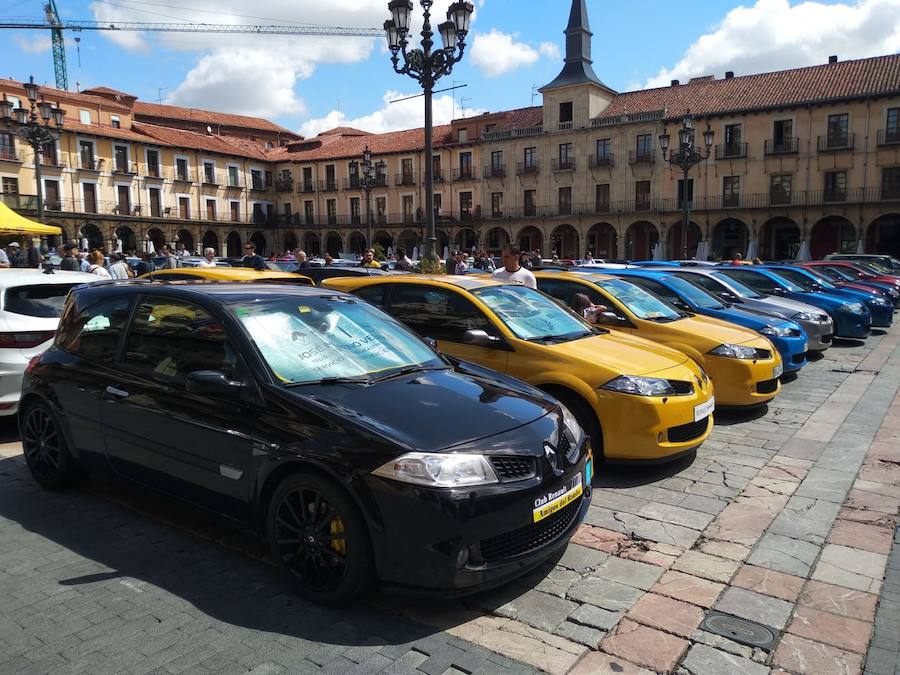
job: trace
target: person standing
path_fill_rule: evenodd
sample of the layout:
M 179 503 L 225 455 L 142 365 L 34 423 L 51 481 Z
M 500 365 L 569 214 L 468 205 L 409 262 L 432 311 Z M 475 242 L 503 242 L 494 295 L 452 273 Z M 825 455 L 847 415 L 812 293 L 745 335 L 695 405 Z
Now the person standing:
M 326 253 L 324 258 L 325 262 L 325 266 L 328 267 L 333 266 L 334 261 L 332 256 L 328 253 Z
M 396 254 L 397 258 L 395 269 L 398 270 L 408 272 L 412 272 L 414 268 L 413 262 L 407 256 L 405 248 L 402 246 L 398 246 Z
M 365 252 L 361 267 L 377 269 L 381 269 L 381 265 L 375 258 L 375 252 L 373 248 L 368 248 Z
M 39 268 L 44 260 L 44 256 L 40 252 L 39 248 L 34 245 L 34 240 L 27 240 L 26 254 L 26 266 L 30 268 Z
M 309 260 L 306 252 L 298 248 L 293 251 L 293 256 L 296 261 L 296 266 L 294 271 L 296 271 L 313 267 L 318 267 L 319 265 Z
M 467 255 L 463 252 L 458 252 L 456 259 L 456 264 L 454 272 L 455 275 L 464 275 L 468 272 Z
M 732 261 L 731 262 L 732 265 L 740 265 L 744 264 L 742 255 L 740 252 L 736 252 Z
M 507 244 L 502 248 L 501 260 L 504 266 L 494 271 L 492 275 L 493 279 L 516 282 L 533 289 L 537 289 L 536 279 L 533 273 L 523 267 L 520 263 L 521 250 L 516 244 Z
M 256 251 L 256 245 L 249 241 L 244 247 L 244 255 L 242 259 L 242 266 L 260 271 L 264 271 L 268 269 L 265 260 Z
M 0 268 L 9 268 L 11 265 L 10 260 L 5 249 L 0 248 Z
M 137 265 L 135 271 L 138 277 L 156 271 L 156 267 L 149 253 L 143 251 L 139 256 L 141 260 Z
M 133 276 L 133 272 L 125 260 L 123 254 L 119 253 L 113 253 L 110 257 L 113 262 L 109 267 L 109 275 L 112 279 L 125 280 Z
M 22 268 L 26 266 L 26 259 L 20 248 L 19 242 L 13 241 L 7 245 L 7 254 L 12 268 Z
M 64 271 L 81 271 L 81 267 L 80 262 L 75 255 L 77 248 L 73 243 L 69 242 L 64 245 L 63 249 L 64 255 L 60 264 L 60 269 Z
M 108 279 L 112 278 L 109 272 L 104 266 L 104 257 L 101 251 L 95 250 L 89 255 L 89 266 L 88 273 L 93 274 L 102 278 Z
M 160 255 L 164 258 L 160 268 L 161 269 L 175 269 L 179 267 L 179 261 L 173 254 L 168 245 L 164 245 L 160 250 Z
M 592 264 L 595 262 L 593 258 L 592 253 L 591 251 L 587 251 L 584 258 L 583 263 L 584 264 Z
M 215 249 L 211 247 L 204 248 L 204 253 L 203 257 L 199 260 L 197 266 L 200 267 L 215 267 L 216 265 L 214 258 L 215 258 Z

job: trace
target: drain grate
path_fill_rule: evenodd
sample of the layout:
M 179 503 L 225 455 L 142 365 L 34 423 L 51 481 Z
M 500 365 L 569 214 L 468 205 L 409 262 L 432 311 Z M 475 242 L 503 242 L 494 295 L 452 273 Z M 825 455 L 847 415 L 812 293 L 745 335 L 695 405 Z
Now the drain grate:
M 717 612 L 709 612 L 699 628 L 742 644 L 760 648 L 770 652 L 776 639 L 776 631 L 764 625 L 734 616 Z

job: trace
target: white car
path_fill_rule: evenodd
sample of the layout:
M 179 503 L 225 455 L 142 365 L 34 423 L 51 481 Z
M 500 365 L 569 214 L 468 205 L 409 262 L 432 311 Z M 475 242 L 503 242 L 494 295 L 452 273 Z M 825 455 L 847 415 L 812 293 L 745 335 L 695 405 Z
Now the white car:
M 0 416 L 10 416 L 16 414 L 20 397 L 21 383 L 24 371 L 30 359 L 46 350 L 52 344 L 69 289 L 82 284 L 102 281 L 100 276 L 80 272 L 56 271 L 50 275 L 38 269 L 2 269 L 0 273 Z

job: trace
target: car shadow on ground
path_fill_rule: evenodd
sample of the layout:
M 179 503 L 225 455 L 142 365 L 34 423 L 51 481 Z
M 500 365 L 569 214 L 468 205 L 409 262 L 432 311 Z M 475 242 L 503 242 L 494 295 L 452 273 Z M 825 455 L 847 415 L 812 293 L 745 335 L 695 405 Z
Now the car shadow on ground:
M 695 451 L 674 460 L 658 464 L 626 463 L 619 464 L 608 462 L 597 466 L 591 485 L 596 488 L 618 488 L 633 487 L 657 482 L 674 476 L 691 466 L 697 457 Z
M 832 342 L 831 347 L 840 349 L 845 348 L 857 348 L 862 346 L 865 344 L 865 340 L 859 339 L 835 337 Z M 875 334 L 873 330 L 872 332 L 873 336 Z
M 717 426 L 728 426 L 745 423 L 765 416 L 768 412 L 769 408 L 767 404 L 745 408 L 716 408 L 714 415 L 714 421 Z
M 136 607 L 146 602 L 148 615 L 157 607 L 173 603 L 184 611 L 186 602 L 210 618 L 237 627 L 300 638 L 325 645 L 400 645 L 425 639 L 442 629 L 470 619 L 470 614 L 457 612 L 458 604 L 437 600 L 421 601 L 438 610 L 439 620 L 425 624 L 409 618 L 405 597 L 376 590 L 352 605 L 329 607 L 308 602 L 296 595 L 281 571 L 270 562 L 265 546 L 251 535 L 211 515 L 116 480 L 92 476 L 73 488 L 58 492 L 43 490 L 32 480 L 21 456 L 0 458 L 0 516 L 65 550 L 49 552 L 57 575 L 43 583 L 49 589 L 54 583 L 90 595 L 92 585 L 98 593 L 134 598 Z M 521 580 L 508 590 L 518 596 L 529 589 Z M 527 579 L 536 584 L 553 566 L 549 565 Z M 68 575 L 62 560 L 71 560 L 70 568 L 79 574 Z M 129 589 L 136 586 L 143 590 L 138 597 Z
M 825 356 L 824 351 L 808 351 L 806 357 L 808 362 L 816 362 L 822 360 Z

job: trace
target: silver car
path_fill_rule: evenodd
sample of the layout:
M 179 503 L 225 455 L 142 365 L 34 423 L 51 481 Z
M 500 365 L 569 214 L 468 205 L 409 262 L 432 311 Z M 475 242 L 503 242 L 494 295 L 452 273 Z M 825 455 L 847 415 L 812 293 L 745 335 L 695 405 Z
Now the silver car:
M 679 267 L 667 271 L 695 283 L 714 294 L 723 300 L 751 311 L 776 316 L 799 323 L 808 336 L 808 351 L 821 351 L 827 349 L 832 341 L 834 330 L 833 322 L 830 316 L 819 308 L 799 301 L 772 295 L 764 295 L 719 272 L 714 268 L 689 268 Z

